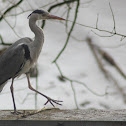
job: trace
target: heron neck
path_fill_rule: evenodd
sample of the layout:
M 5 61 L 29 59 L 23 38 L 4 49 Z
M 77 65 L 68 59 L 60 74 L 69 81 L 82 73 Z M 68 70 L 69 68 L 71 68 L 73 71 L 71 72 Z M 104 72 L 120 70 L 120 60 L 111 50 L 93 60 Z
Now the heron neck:
M 36 24 L 37 18 L 35 18 L 31 17 L 29 20 L 29 25 L 31 30 L 35 35 L 35 37 L 34 44 L 40 46 L 41 44 L 41 47 L 44 42 L 44 35 L 42 29 L 39 28 Z
M 36 62 L 42 49 L 42 48 L 44 41 L 44 35 L 42 30 L 36 25 L 36 20 L 37 22 L 38 18 L 34 16 L 31 16 L 29 20 L 29 24 L 31 31 L 35 34 L 35 38 L 33 42 L 29 44 L 30 51 L 31 49 L 32 51 L 30 53 L 32 60 L 33 58 L 33 63 Z

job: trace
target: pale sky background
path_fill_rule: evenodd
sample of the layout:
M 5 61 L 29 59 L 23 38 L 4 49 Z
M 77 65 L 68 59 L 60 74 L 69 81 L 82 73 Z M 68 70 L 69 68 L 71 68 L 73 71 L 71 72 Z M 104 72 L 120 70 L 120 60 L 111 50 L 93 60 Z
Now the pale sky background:
M 67 47 L 59 59 L 58 62 L 63 72 L 67 77 L 84 82 L 87 86 L 95 92 L 99 94 L 104 94 L 107 87 L 108 95 L 103 97 L 96 96 L 89 91 L 84 86 L 74 83 L 74 86 L 76 93 L 77 102 L 80 109 L 92 108 L 105 109 L 121 109 L 126 108 L 124 101 L 122 96 L 113 83 L 107 80 L 99 68 L 93 55 L 85 41 L 79 42 L 71 38 L 69 42 Z M 64 25 L 58 21 L 47 21 L 46 25 L 44 29 L 45 37 L 45 41 L 42 52 L 39 58 L 38 63 L 39 74 L 38 81 L 39 91 L 44 93 L 52 98 L 59 100 L 63 100 L 63 106 L 55 106 L 64 109 L 75 109 L 76 107 L 75 103 L 72 89 L 70 84 L 68 81 L 64 82 L 59 81 L 57 77 L 59 73 L 56 67 L 52 62 L 62 48 L 66 40 L 67 35 L 65 30 L 66 30 Z M 79 9 L 78 15 L 77 22 L 85 25 L 96 26 L 97 14 L 99 14 L 99 19 L 98 26 L 99 28 L 112 31 L 113 27 L 113 22 L 112 15 L 110 10 L 109 3 L 110 2 L 112 7 L 115 18 L 116 26 L 116 31 L 121 34 L 126 34 L 126 18 L 125 14 L 126 10 L 126 0 L 93 0 L 90 3 L 81 5 Z M 77 25 L 76 25 L 72 34 L 72 35 L 78 39 L 83 40 L 89 35 L 93 40 L 94 44 L 99 45 L 103 49 L 107 51 L 114 59 L 126 74 L 126 43 L 126 39 L 120 41 L 121 37 L 117 36 L 111 37 L 100 37 L 94 34 L 90 29 Z M 14 84 L 16 105 L 17 105 L 17 109 L 35 109 L 35 102 L 34 93 L 28 89 L 27 82 L 26 78 L 20 80 L 16 80 Z M 34 34 L 30 31 L 27 16 L 32 12 L 30 11 L 19 15 L 16 19 L 16 25 L 15 30 L 20 37 L 29 37 L 34 38 Z M 0 106 L 0 109 L 13 109 L 13 105 L 9 88 L 11 82 L 9 80 L 0 96 L 2 103 Z M 3 37 L 5 42 L 14 42 L 19 39 L 13 32 L 4 20 L 0 24 L 0 33 Z M 114 76 L 120 86 L 124 89 L 126 88 L 126 80 L 122 78 L 114 68 L 105 62 L 104 64 L 106 69 Z M 36 0 L 28 0 L 33 9 L 37 9 L 41 6 L 50 0 L 38 0 L 36 3 Z M 37 109 L 41 109 L 46 101 L 46 99 L 39 95 L 38 94 Z M 65 8 L 61 7 L 58 11 L 55 8 L 51 13 L 59 16 L 63 13 Z M 6 20 L 8 20 L 11 25 L 15 24 L 15 17 L 7 17 Z M 20 6 L 26 10 L 30 8 L 25 0 Z M 75 5 L 71 11 L 70 16 L 70 20 L 73 20 L 74 17 Z M 15 9 L 10 13 L 21 12 L 20 8 Z M 31 82 L 33 86 L 35 86 L 36 80 L 33 78 L 31 78 Z M 108 35 L 108 34 L 97 31 L 94 31 L 101 35 Z M 28 94 L 32 94 L 28 96 L 26 102 L 22 103 L 25 98 Z M 0 7 L 4 7 L 6 3 L 3 5 L 1 1 Z M 51 107 L 51 105 L 47 105 L 46 107 Z M 84 0 L 80 1 L 84 4 Z M 62 17 L 66 18 L 66 14 Z M 40 26 L 40 22 L 37 24 Z M 69 29 L 71 24 L 69 23 Z M 84 106 L 81 104 L 86 104 Z M 46 10 L 47 8 L 43 8 Z

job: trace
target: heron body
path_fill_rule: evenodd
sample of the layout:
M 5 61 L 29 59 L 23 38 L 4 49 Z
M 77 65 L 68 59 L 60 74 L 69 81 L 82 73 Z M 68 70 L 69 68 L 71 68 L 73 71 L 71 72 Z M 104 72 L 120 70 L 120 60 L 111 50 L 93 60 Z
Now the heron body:
M 60 101 L 54 100 L 43 94 L 39 92 L 32 88 L 32 87 L 30 84 L 29 77 L 28 73 L 31 67 L 36 63 L 42 48 L 44 41 L 44 34 L 42 30 L 36 25 L 36 21 L 39 20 L 52 19 L 65 20 L 61 18 L 53 15 L 50 15 L 49 13 L 42 10 L 34 10 L 29 16 L 29 26 L 31 30 L 35 35 L 35 39 L 33 40 L 27 37 L 26 38 L 22 38 L 10 46 L 0 57 L 0 92 L 1 92 L 4 86 L 9 79 L 12 79 L 11 89 L 12 97 L 14 105 L 14 111 L 16 114 L 16 108 L 13 91 L 13 82 L 16 77 L 22 75 L 22 74 L 26 74 L 28 81 L 28 85 L 30 89 L 40 94 L 46 98 L 47 98 L 47 102 L 46 105 L 49 101 L 53 106 L 52 102 L 59 104 Z

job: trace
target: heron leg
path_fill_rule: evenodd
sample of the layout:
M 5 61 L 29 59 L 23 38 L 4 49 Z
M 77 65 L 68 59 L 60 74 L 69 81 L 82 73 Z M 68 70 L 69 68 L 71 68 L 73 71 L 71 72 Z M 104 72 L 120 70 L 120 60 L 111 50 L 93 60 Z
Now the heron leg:
M 16 111 L 16 107 L 14 95 L 13 89 L 14 91 L 13 86 L 14 79 L 12 79 L 12 82 L 10 88 L 12 96 L 13 104 L 14 108 L 14 112 L 11 113 L 16 114 L 22 114 L 20 112 Z
M 30 90 L 31 89 L 33 91 L 34 91 L 39 94 L 43 96 L 47 99 L 47 102 L 43 105 L 46 105 L 49 101 L 50 103 L 53 107 L 55 107 L 54 104 L 54 103 L 59 105 L 63 105 L 58 102 L 63 102 L 61 101 L 60 101 L 52 99 L 49 97 L 45 95 L 34 89 L 31 85 L 29 78 L 29 74 L 26 74 L 28 82 L 28 86 Z

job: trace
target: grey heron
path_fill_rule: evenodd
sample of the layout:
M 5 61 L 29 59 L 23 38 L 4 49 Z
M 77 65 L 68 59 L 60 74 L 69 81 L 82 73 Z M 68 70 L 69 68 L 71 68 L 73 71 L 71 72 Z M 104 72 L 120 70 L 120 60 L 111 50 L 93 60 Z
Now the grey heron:
M 65 19 L 52 15 L 49 13 L 45 11 L 41 10 L 35 10 L 28 16 L 29 20 L 29 26 L 31 30 L 35 35 L 35 39 L 33 40 L 30 38 L 26 37 L 21 39 L 17 41 L 8 48 L 0 57 L 0 92 L 1 92 L 6 83 L 9 79 L 12 79 L 12 82 L 10 88 L 12 96 L 13 103 L 14 109 L 14 113 L 18 115 L 18 111 L 16 109 L 15 98 L 14 100 L 13 85 L 14 79 L 18 76 L 23 75 L 21 74 L 26 74 L 26 75 L 28 82 L 28 88 L 43 96 L 47 99 L 47 103 L 46 101 L 45 106 L 49 101 L 54 107 L 54 103 L 60 105 L 62 101 L 55 100 L 49 97 L 34 89 L 31 85 L 29 78 L 29 73 L 28 73 L 31 67 L 36 63 L 42 48 L 44 41 L 44 34 L 42 30 L 36 25 L 36 21 L 39 20 L 54 19 L 61 20 L 65 20 Z

